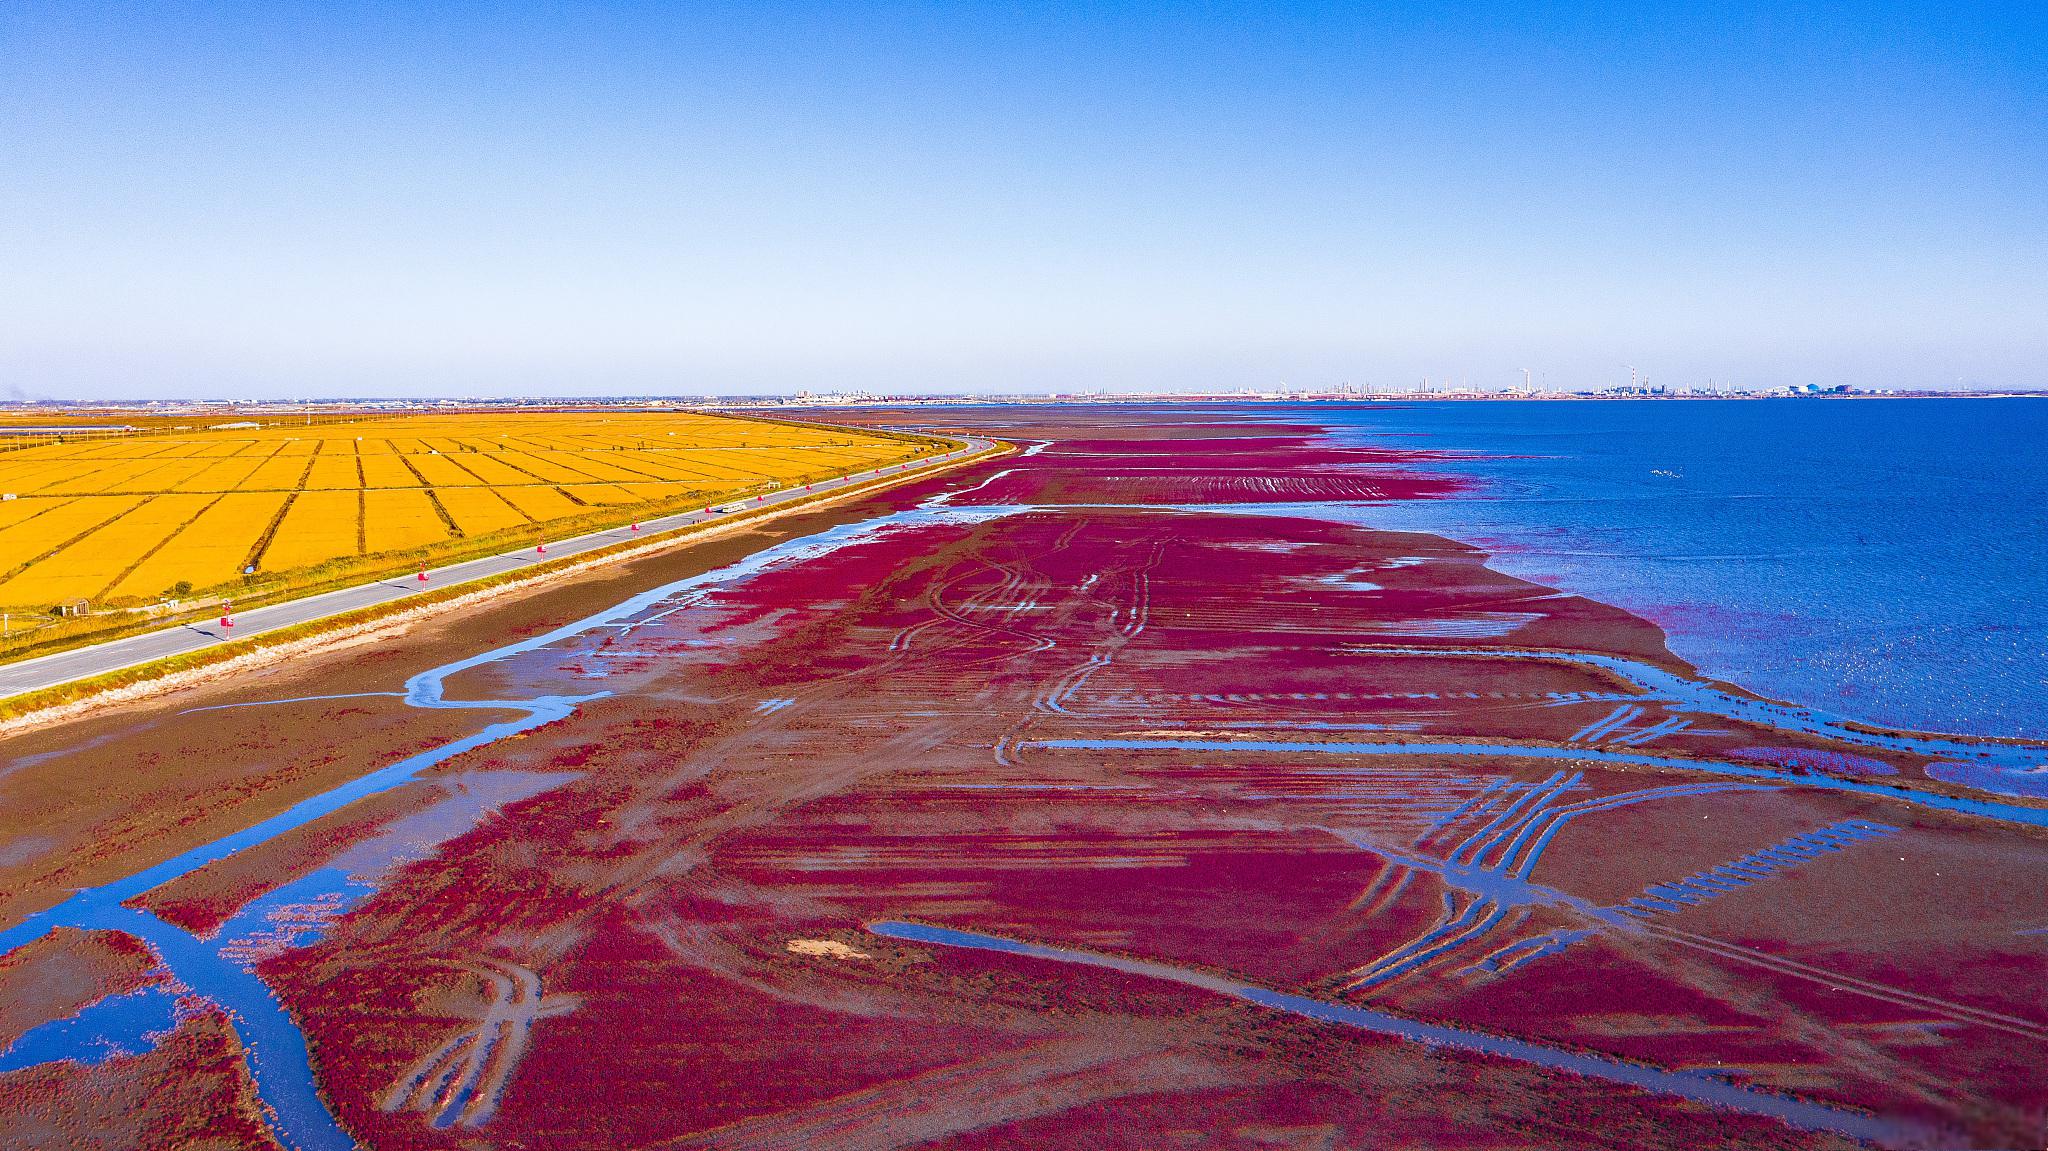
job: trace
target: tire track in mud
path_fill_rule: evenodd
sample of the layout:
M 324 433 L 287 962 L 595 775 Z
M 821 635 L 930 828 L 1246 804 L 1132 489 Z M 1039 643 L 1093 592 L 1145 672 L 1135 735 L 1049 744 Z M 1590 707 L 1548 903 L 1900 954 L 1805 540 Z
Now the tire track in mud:
M 1813 773 L 1798 773 L 1715 759 L 1628 753 L 1577 745 L 1516 742 L 1391 741 L 1372 743 L 1344 741 L 1223 740 L 1164 733 L 1159 738 L 1059 739 L 1033 741 L 1029 746 L 1071 750 L 1134 750 L 1302 752 L 1370 757 L 1437 756 L 1591 762 L 1615 767 L 1690 772 L 1731 776 L 1792 786 L 1854 793 L 1945 812 L 1965 814 L 2027 828 L 2048 828 L 2048 808 L 1964 798 L 1906 787 L 1890 787 Z
M 1357 645 L 1350 650 L 1359 655 L 1402 655 L 1548 662 L 1592 668 L 1624 679 L 1647 700 L 1654 700 L 1676 710 L 1708 714 L 1776 731 L 1811 736 L 1853 746 L 1989 763 L 2018 771 L 2048 766 L 2048 747 L 2013 740 L 1963 739 L 1933 733 L 1877 732 L 1825 711 L 1727 692 L 1707 681 L 1675 673 L 1640 660 L 1596 653 L 1510 648 L 1420 648 L 1397 646 Z M 1599 722 L 1573 736 L 1574 740 L 1600 738 L 1611 726 Z M 1633 713 L 1611 727 L 1626 723 Z
M 575 1008 L 576 996 L 543 997 L 540 976 L 524 965 L 486 958 L 465 968 L 487 981 L 494 995 L 476 1026 L 458 1033 L 413 1064 L 386 1092 L 378 1105 L 385 1111 L 412 1110 L 427 1116 L 435 1128 L 482 1126 L 496 1112 L 510 1076 L 523 1057 L 536 1020 Z
M 1644 924 L 1645 933 L 1675 945 L 1690 947 L 1741 963 L 1759 967 L 1838 990 L 1851 990 L 1859 995 L 1913 1011 L 1932 1013 L 1956 1023 L 1973 1025 L 2048 1044 L 2048 1024 L 1954 1002 L 1950 1000 L 1844 974 L 1782 956 L 1773 955 L 1745 946 L 1692 933 L 1664 924 Z
M 895 1151 L 1139 1093 L 1161 1090 L 1192 1090 L 1248 1081 L 1244 1073 L 1207 1054 L 1205 1047 L 1226 1048 L 1221 1036 L 1199 1046 L 1171 1036 L 1117 1037 L 1080 1036 L 1051 1039 L 834 1097 L 795 1111 L 770 1114 L 648 1145 L 644 1151 L 710 1151 L 779 1151 L 793 1147 L 830 1147 L 838 1151 Z
M 1063 620 L 1090 603 L 1106 603 L 1110 608 L 1111 635 L 1098 642 L 1105 649 L 1089 655 L 1079 666 L 1071 668 L 1035 693 L 1030 706 L 1037 713 L 1072 717 L 1066 705 L 1097 672 L 1110 665 L 1117 656 L 1142 629 L 1149 616 L 1149 571 L 1158 564 L 1168 540 L 1156 541 L 1146 562 L 1132 572 L 1130 603 L 1119 605 L 1098 597 L 1082 598 L 1082 593 L 1100 583 L 1103 572 L 1093 572 L 1071 598 Z M 1020 767 L 1016 756 L 1036 718 L 1027 712 L 997 739 L 991 751 L 996 764 L 1005 767 Z M 1075 523 L 1053 543 L 1046 554 L 1060 554 L 1090 521 L 1077 517 Z
M 288 1147 L 310 1151 L 353 1149 L 355 1141 L 343 1131 L 314 1081 L 306 1038 L 274 992 L 252 971 L 230 957 L 217 942 L 208 942 L 144 909 L 129 906 L 128 901 L 216 861 L 271 840 L 357 801 L 400 787 L 439 763 L 566 716 L 588 698 L 546 697 L 516 702 L 450 703 L 420 699 L 417 684 L 428 672 L 408 684 L 408 701 L 417 706 L 526 711 L 525 719 L 489 725 L 476 733 L 406 759 L 308 799 L 250 827 L 99 887 L 86 889 L 0 933 L 0 954 L 5 954 L 60 926 L 125 933 L 148 945 L 171 976 L 226 1010 L 243 1042 L 246 1062 L 257 1092 L 271 1114 L 273 1133 Z
M 1588 925 L 1588 931 L 1603 926 L 1624 927 L 1623 915 L 1532 882 L 1531 875 L 1558 832 L 1579 816 L 1670 798 L 1685 798 L 1743 790 L 1771 790 L 1756 784 L 1704 783 L 1642 789 L 1566 804 L 1557 801 L 1580 783 L 1580 775 L 1559 772 L 1530 787 L 1439 859 L 1405 853 L 1345 835 L 1346 839 L 1409 871 L 1433 873 L 1445 886 L 1445 909 L 1436 924 L 1414 939 L 1349 972 L 1342 986 L 1346 991 L 1373 992 L 1393 981 L 1454 963 L 1456 953 L 1502 926 L 1512 930 L 1534 907 L 1574 910 Z M 1491 805 L 1478 808 L 1470 818 L 1485 816 Z
M 1646 934 L 1897 1006 L 2048 1043 L 2048 1024 L 1987 1010 L 1869 980 L 1857 979 L 1643 921 L 1623 907 L 1600 907 L 1529 879 L 1552 839 L 1567 823 L 1580 816 L 1656 800 L 1738 791 L 1778 790 L 1775 784 L 1708 781 L 1642 789 L 1566 804 L 1556 802 L 1579 778 L 1555 772 L 1541 783 L 1488 789 L 1481 800 L 1432 825 L 1417 838 L 1418 845 L 1461 823 L 1493 816 L 1438 859 L 1403 850 L 1370 837 L 1331 828 L 1325 830 L 1385 860 L 1388 864 L 1352 903 L 1372 913 L 1386 908 L 1403 893 L 1415 874 L 1431 874 L 1445 885 L 1443 912 L 1420 936 L 1350 971 L 1339 985 L 1344 991 L 1373 992 L 1396 980 L 1451 965 L 1457 952 L 1506 924 L 1516 913 L 1539 907 L 1570 912 L 1583 920 L 1584 929 L 1553 933 L 1551 946 L 1515 957 L 1524 962 L 1558 952 L 1593 933 Z M 1435 745 L 1393 744 L 1282 744 L 1269 741 L 1167 740 L 1046 740 L 1039 747 L 1115 746 L 1145 749 L 1169 745 L 1177 749 L 1327 751 L 1408 755 Z M 1491 754 L 1510 756 L 1533 749 L 1492 746 Z M 1543 941 L 1539 935 L 1507 945 L 1502 953 Z M 1488 745 L 1459 745 L 1460 754 L 1483 754 Z M 1491 955 L 1471 965 L 1484 975 L 1506 974 L 1483 967 Z M 1793 776 L 1781 782 L 1795 786 L 1807 781 Z
M 1913 1146 L 1920 1134 L 1911 1127 L 1820 1104 L 1752 1090 L 1703 1076 L 1690 1075 L 1541 1043 L 1431 1023 L 1273 990 L 1202 971 L 1075 948 L 1044 945 L 987 933 L 908 922 L 880 921 L 867 926 L 877 936 L 935 947 L 985 951 L 1108 970 L 1175 983 L 1325 1022 L 1441 1047 L 1541 1066 L 1739 1112 L 1778 1119 L 1801 1129 L 1832 1132 L 1890 1147 Z

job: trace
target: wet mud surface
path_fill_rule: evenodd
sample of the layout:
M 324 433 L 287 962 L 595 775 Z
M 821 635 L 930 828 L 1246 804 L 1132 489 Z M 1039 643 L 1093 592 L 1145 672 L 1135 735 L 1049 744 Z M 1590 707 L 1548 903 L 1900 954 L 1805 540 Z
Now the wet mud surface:
M 948 412 L 940 424 L 1006 437 L 1026 450 L 920 484 L 422 625 L 400 638 L 0 742 L 0 865 L 11 880 L 0 913 L 0 1146 L 61 1132 L 136 1146 L 485 1147 L 1986 1147 L 2039 1145 L 2047 1096 L 2048 813 L 2017 791 L 2036 749 L 1858 729 L 1700 681 L 1638 617 L 1496 573 L 1467 545 L 1352 526 L 1374 501 L 1458 497 L 1458 485 L 1406 453 L 1325 449 L 1309 425 L 1222 426 L 1163 409 Z

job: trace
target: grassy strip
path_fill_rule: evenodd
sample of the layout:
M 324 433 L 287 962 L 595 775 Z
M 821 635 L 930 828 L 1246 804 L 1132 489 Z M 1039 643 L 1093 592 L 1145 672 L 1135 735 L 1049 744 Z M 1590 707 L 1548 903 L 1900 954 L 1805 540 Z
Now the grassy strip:
M 813 500 L 754 509 L 557 559 L 538 563 L 517 570 L 441 586 L 386 603 L 353 610 L 269 631 L 241 640 L 223 642 L 202 650 L 176 655 L 0 699 L 0 723 L 162 677 L 199 669 L 285 644 L 365 624 L 482 591 L 548 578 L 565 570 L 607 559 L 619 553 L 661 544 L 682 543 L 690 533 L 809 507 Z M 938 474 L 922 470 L 886 476 L 819 494 L 826 500 L 861 494 Z M 950 465 L 957 467 L 1008 451 L 1007 444 L 990 451 L 971 455 Z

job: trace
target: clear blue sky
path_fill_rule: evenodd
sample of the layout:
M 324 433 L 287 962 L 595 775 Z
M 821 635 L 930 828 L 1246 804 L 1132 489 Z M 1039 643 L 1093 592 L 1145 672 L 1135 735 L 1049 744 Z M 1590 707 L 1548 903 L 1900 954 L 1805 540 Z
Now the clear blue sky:
M 1033 390 L 1456 380 L 1507 386 L 1528 366 L 1555 386 L 1616 383 L 1633 363 L 1657 383 L 2048 386 L 2048 4 L 1905 4 L 1119 5 L 440 5 L 429 15 L 385 5 L 13 3 L 0 6 L 0 396 L 700 393 L 864 386 L 892 391 Z

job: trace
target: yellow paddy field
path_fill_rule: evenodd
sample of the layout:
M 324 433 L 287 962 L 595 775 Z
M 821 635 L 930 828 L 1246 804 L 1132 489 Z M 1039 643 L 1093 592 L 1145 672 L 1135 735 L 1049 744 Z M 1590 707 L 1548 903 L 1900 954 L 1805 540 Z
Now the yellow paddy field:
M 304 426 L 285 423 L 44 442 L 0 454 L 0 606 L 35 612 L 81 598 L 96 607 L 146 605 L 169 595 L 232 591 L 258 580 L 270 585 L 443 559 L 544 536 L 596 529 L 770 487 L 863 470 L 913 457 L 928 447 L 920 442 L 843 429 L 690 414 L 518 412 L 408 415 Z

